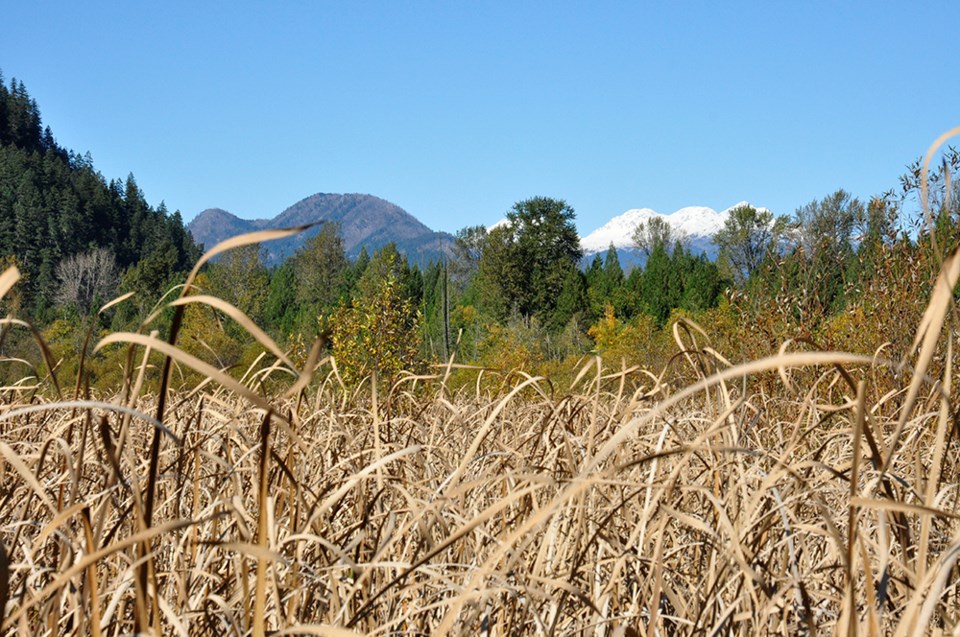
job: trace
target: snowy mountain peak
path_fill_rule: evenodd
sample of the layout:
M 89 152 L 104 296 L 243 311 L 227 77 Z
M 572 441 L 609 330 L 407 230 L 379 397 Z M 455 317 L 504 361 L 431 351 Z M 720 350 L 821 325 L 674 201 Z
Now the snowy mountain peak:
M 580 243 L 586 255 L 606 251 L 612 243 L 617 249 L 628 249 L 633 247 L 632 235 L 639 223 L 655 216 L 660 217 L 667 221 L 671 227 L 687 236 L 691 243 L 698 246 L 705 246 L 712 243 L 712 236 L 721 229 L 730 211 L 737 207 L 750 204 L 744 201 L 719 212 L 709 207 L 697 206 L 684 207 L 669 214 L 662 214 L 648 208 L 629 210 L 615 217 L 583 238 Z

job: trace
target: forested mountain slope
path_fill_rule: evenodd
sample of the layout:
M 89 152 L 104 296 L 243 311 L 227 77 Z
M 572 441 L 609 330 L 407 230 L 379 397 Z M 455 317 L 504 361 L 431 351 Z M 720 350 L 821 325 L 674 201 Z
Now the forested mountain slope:
M 113 256 L 116 272 L 125 272 L 128 286 L 150 288 L 172 281 L 175 273 L 189 268 L 199 256 L 199 250 L 184 226 L 179 212 L 169 213 L 163 204 L 153 208 L 146 202 L 132 175 L 123 180 L 107 181 L 94 167 L 89 153 L 82 155 L 66 150 L 56 142 L 49 127 L 43 127 L 39 107 L 21 82 L 13 80 L 7 85 L 0 74 L 0 260 L 5 265 L 16 264 L 23 276 L 18 288 L 18 303 L 33 316 L 40 318 L 53 307 L 63 280 L 57 274 L 57 266 L 69 257 L 103 247 Z

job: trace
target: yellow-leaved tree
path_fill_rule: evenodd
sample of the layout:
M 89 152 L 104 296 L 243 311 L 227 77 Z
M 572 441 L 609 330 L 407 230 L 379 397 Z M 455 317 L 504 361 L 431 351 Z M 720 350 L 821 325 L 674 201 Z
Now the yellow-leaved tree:
M 340 305 L 334 316 L 332 334 L 333 354 L 344 381 L 354 385 L 375 372 L 381 382 L 391 383 L 400 371 L 417 371 L 423 364 L 421 356 L 421 317 L 410 295 L 405 279 L 408 274 L 405 262 L 391 245 L 373 259 L 358 284 L 357 293 L 351 303 Z

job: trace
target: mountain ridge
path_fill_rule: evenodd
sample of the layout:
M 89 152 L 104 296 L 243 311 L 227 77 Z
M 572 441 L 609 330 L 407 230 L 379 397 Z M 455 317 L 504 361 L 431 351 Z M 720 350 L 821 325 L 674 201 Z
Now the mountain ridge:
M 355 258 L 365 247 L 370 253 L 391 242 L 414 263 L 425 262 L 439 258 L 441 254 L 448 253 L 453 239 L 448 233 L 435 232 L 397 205 L 373 195 L 356 193 L 341 194 L 329 193 L 316 193 L 300 200 L 270 219 L 243 219 L 221 208 L 209 208 L 199 213 L 187 226 L 196 241 L 209 248 L 221 241 L 235 235 L 262 229 L 291 227 L 315 223 L 314 227 L 289 238 L 263 243 L 263 259 L 267 266 L 278 265 L 291 256 L 320 231 L 323 222 L 338 223 L 347 257 Z
M 731 211 L 738 207 L 751 204 L 746 201 L 742 201 L 719 212 L 711 208 L 703 206 L 687 206 L 670 213 L 661 213 L 649 208 L 636 208 L 628 210 L 614 217 L 581 239 L 581 246 L 584 252 L 585 259 L 607 251 L 612 244 L 623 266 L 630 267 L 643 264 L 646 258 L 633 244 L 632 235 L 638 225 L 656 216 L 665 220 L 671 228 L 685 235 L 685 244 L 690 251 L 697 255 L 702 253 L 712 260 L 717 259 L 718 249 L 713 240 L 713 235 L 722 228 Z

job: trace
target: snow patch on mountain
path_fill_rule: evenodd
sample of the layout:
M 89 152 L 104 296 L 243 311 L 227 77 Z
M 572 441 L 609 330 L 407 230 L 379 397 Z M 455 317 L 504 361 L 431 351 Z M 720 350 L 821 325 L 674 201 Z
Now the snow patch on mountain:
M 511 221 L 507 218 L 503 218 L 491 225 L 486 228 L 488 233 L 498 228 L 503 227 L 511 227 Z

